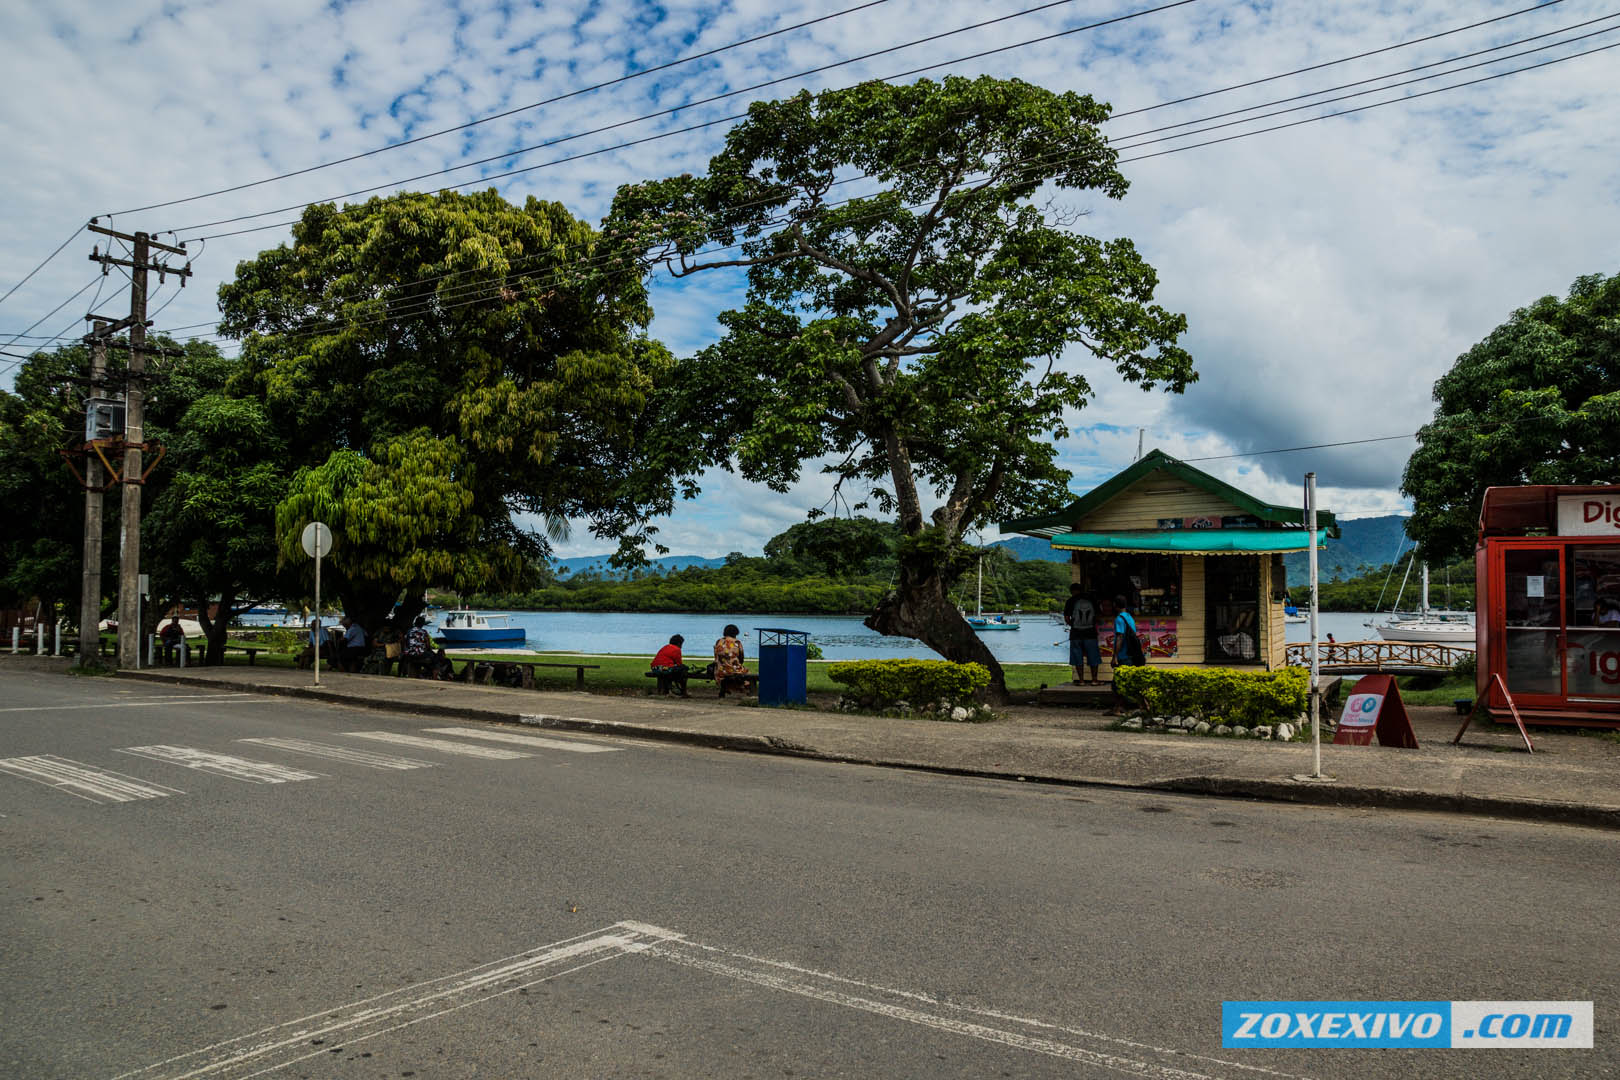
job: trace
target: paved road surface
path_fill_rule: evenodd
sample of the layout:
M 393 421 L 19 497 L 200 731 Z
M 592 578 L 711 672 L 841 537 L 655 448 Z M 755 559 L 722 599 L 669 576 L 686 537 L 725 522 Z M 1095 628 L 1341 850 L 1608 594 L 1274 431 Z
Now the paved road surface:
M 1016 785 L 469 724 L 144 684 L 0 672 L 0 1076 L 11 1077 L 881 1077 L 1555 1077 L 1620 1075 L 1614 1036 L 1620 950 L 1615 932 L 1617 835 L 1566 827 Z M 1598 1047 L 1592 1051 L 1222 1051 L 1219 1002 L 1234 999 L 1594 999 Z

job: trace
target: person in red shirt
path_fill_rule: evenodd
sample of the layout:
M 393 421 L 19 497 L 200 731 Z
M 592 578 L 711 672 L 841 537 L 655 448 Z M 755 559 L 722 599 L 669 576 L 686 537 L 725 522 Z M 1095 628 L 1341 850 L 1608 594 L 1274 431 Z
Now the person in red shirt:
M 651 670 L 658 675 L 658 691 L 668 694 L 672 687 L 676 689 L 677 696 L 684 698 L 689 696 L 687 689 L 687 668 L 683 661 L 681 647 L 685 643 L 682 635 L 676 634 L 669 639 L 669 643 L 662 647 L 652 660 Z

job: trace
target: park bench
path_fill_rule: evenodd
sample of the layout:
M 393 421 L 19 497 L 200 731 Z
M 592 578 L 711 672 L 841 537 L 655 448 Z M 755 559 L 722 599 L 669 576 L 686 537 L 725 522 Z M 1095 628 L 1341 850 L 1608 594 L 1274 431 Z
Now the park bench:
M 754 672 L 741 675 L 728 676 L 725 680 L 725 684 L 735 684 L 740 683 L 744 691 L 757 694 L 758 675 Z M 713 671 L 714 664 L 710 664 L 706 668 L 688 670 L 687 681 L 714 681 L 716 677 Z M 667 693 L 667 688 L 663 683 L 659 672 L 650 670 L 644 673 L 646 678 L 660 679 L 660 689 Z M 725 697 L 729 689 L 727 685 L 721 685 L 718 697 Z
M 224 652 L 239 652 L 247 654 L 249 666 L 254 665 L 257 653 L 273 651 L 267 647 L 255 645 L 244 645 L 231 642 L 227 642 L 224 647 Z
M 574 669 L 576 676 L 576 689 L 585 689 L 585 670 L 599 670 L 601 665 L 548 661 L 510 660 L 474 660 L 468 659 L 459 675 L 455 676 L 459 681 L 483 684 L 492 681 L 501 681 L 502 668 L 516 669 L 522 689 L 534 689 L 534 668 Z

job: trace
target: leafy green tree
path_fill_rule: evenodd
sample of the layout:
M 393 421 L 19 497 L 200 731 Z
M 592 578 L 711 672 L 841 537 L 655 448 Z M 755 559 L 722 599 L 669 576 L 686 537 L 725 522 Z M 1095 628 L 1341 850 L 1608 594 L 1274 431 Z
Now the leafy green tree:
M 862 516 L 838 518 L 824 518 L 797 524 L 766 542 L 764 552 L 769 559 L 795 562 L 807 571 L 838 579 L 862 576 L 892 563 L 899 536 L 898 530 L 894 524 Z
M 88 371 L 88 350 L 80 344 L 58 350 L 36 352 L 19 367 L 11 392 L 0 390 L 0 503 L 6 510 L 0 517 L 0 607 L 16 607 L 32 600 L 43 604 L 45 619 L 64 609 L 76 621 L 81 586 L 84 493 L 58 451 L 71 442 L 84 439 L 84 387 L 81 381 Z M 116 582 L 117 542 L 103 547 L 103 574 L 111 571 Z M 107 505 L 116 506 L 116 490 Z
M 1519 310 L 1461 357 L 1434 385 L 1435 417 L 1419 431 L 1419 446 L 1408 461 L 1401 491 L 1414 500 L 1414 513 L 1405 528 L 1431 562 L 1465 555 L 1473 551 L 1483 491 L 1492 485 L 1609 483 L 1620 469 L 1620 276 L 1585 275 L 1574 282 L 1566 299 L 1547 296 Z
M 586 518 L 594 535 L 619 539 L 625 559 L 649 537 L 648 516 L 669 510 L 673 488 L 667 474 L 643 468 L 648 399 L 671 364 L 667 351 L 642 333 L 651 316 L 643 280 L 634 268 L 602 264 L 597 234 L 558 204 L 533 199 L 514 207 L 492 190 L 479 193 L 401 194 L 348 207 L 310 206 L 293 230 L 293 241 L 239 265 L 235 280 L 221 288 L 222 331 L 243 339 L 247 372 L 236 389 L 262 402 L 295 467 L 291 494 L 276 515 L 282 552 L 309 573 L 297 539 L 306 522 L 322 516 L 337 533 L 334 563 L 346 610 L 373 632 L 403 594 L 396 618 L 406 622 L 421 609 L 423 588 L 443 584 L 465 592 L 525 586 L 528 569 L 550 549 L 545 533 L 521 524 L 524 514 L 549 521 Z
M 896 584 L 866 620 L 878 632 L 918 638 L 951 660 L 982 662 L 994 672 L 993 694 L 1006 693 L 998 664 L 948 600 L 948 588 L 972 561 L 960 538 L 974 526 L 1059 508 L 1069 497 L 1053 444 L 1067 434 L 1066 418 L 1093 396 L 1087 373 L 1110 368 L 1127 381 L 1179 391 L 1195 378 L 1189 355 L 1176 344 L 1186 320 L 1151 303 L 1158 278 L 1128 239 L 1103 240 L 1072 231 L 1065 211 L 1052 221 L 1035 199 L 1070 190 L 1122 198 L 1128 185 L 1098 127 L 1109 107 L 1074 93 L 1056 94 L 1017 80 L 949 78 L 900 86 L 880 82 L 752 106 L 703 177 L 686 175 L 621 188 L 603 229 L 649 265 L 664 264 L 678 277 L 724 267 L 747 269 L 747 303 L 721 316 L 726 336 L 683 368 L 681 384 L 659 403 L 668 423 L 661 458 L 729 468 L 785 492 L 810 460 L 896 516 L 901 533 Z

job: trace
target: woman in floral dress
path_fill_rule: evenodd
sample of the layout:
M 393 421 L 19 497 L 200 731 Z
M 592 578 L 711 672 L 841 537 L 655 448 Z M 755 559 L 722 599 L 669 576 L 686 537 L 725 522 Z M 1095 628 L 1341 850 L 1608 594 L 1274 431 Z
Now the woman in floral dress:
M 736 625 L 728 624 L 723 631 L 723 636 L 716 641 L 714 648 L 715 663 L 714 678 L 720 689 L 720 696 L 725 696 L 728 689 L 743 689 L 747 683 L 739 677 L 749 674 L 745 664 L 744 648 L 738 636 L 740 632 Z

